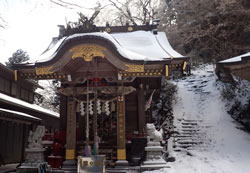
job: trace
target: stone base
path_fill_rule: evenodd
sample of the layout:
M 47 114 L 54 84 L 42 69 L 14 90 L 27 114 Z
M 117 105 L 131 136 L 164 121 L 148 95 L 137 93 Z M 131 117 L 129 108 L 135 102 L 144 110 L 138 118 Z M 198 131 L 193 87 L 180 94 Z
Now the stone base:
M 44 153 L 45 149 L 41 148 L 35 148 L 29 149 L 31 148 L 26 148 L 25 151 L 25 162 L 21 164 L 21 166 L 34 167 L 39 167 L 40 165 L 45 163 L 44 158 Z
M 146 161 L 145 160 L 141 166 L 141 169 L 144 170 L 152 170 L 156 169 L 167 168 L 167 162 L 163 159 L 162 155 L 163 147 L 158 144 L 160 143 L 153 142 L 155 143 L 150 142 L 150 144 L 149 142 L 146 148 L 145 146 L 145 151 L 147 152 L 147 156 Z
M 62 169 L 63 171 L 68 172 L 77 172 L 77 164 L 76 160 L 66 160 L 63 162 Z
M 143 165 L 165 165 L 168 163 L 163 159 L 158 159 L 156 160 L 148 160 L 143 162 Z
M 45 171 L 44 172 L 48 169 L 48 166 L 46 162 L 43 163 L 35 164 L 31 165 L 33 164 L 28 165 L 30 164 L 23 164 L 19 167 L 16 170 L 17 173 L 37 173 Z
M 114 167 L 118 168 L 123 167 L 127 167 L 129 165 L 127 160 L 118 160 L 115 162 L 116 166 Z
M 138 166 L 132 166 L 134 167 L 130 167 L 116 168 L 108 168 L 106 169 L 106 173 L 140 173 L 141 171 L 140 172 L 140 167 Z

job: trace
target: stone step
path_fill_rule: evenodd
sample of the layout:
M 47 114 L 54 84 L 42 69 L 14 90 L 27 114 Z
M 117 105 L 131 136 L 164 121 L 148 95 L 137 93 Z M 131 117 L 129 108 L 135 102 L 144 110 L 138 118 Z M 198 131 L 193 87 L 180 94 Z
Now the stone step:
M 179 128 L 196 128 L 201 126 L 188 125 L 183 125 Z
M 199 129 L 181 129 L 182 132 L 198 132 L 202 130 Z M 181 132 L 180 131 L 180 133 L 181 133 Z
M 202 142 L 205 140 L 199 139 L 191 139 L 193 138 L 189 139 L 191 138 L 187 138 L 185 139 L 174 139 L 174 142 L 190 142 L 188 141 L 195 142 Z
M 186 131 L 185 132 L 181 132 L 180 135 L 185 135 L 198 136 L 196 135 L 202 136 L 206 134 L 207 133 L 201 132 L 191 133 Z
M 188 138 L 197 137 L 201 138 L 202 136 L 195 134 L 197 135 L 189 135 L 181 134 L 177 136 L 174 136 L 174 138 Z
M 174 145 L 173 144 L 173 149 L 194 149 L 192 150 L 198 149 L 196 150 L 201 149 L 207 149 L 208 147 L 208 145 L 197 145 L 187 144 L 183 145 L 185 144 L 177 145 L 178 144 Z
M 203 144 L 203 142 L 201 141 L 178 141 L 177 144 L 184 145 L 196 145 Z
M 188 125 L 195 126 L 199 124 L 196 122 L 181 122 L 182 125 Z
M 203 122 L 203 120 L 194 120 L 186 119 L 182 119 L 182 122 L 195 123 L 199 122 Z

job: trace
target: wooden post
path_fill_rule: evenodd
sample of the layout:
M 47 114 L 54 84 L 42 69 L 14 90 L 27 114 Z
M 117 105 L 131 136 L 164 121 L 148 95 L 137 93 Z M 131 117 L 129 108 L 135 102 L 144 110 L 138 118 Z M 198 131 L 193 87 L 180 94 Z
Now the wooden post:
M 140 84 L 140 87 L 137 94 L 138 96 L 138 121 L 139 133 L 142 134 L 144 133 L 144 128 L 146 123 L 145 108 L 145 102 L 144 93 L 143 84 Z
M 62 94 L 58 95 L 60 96 L 60 130 L 62 131 L 66 131 L 67 125 L 67 96 L 66 96 Z
M 97 91 L 95 88 L 94 99 L 94 103 L 93 107 L 94 111 L 93 124 L 94 140 L 94 154 L 97 155 L 98 153 L 98 144 L 99 140 L 98 142 L 97 126 Z
M 76 155 L 76 101 L 73 100 L 73 97 L 68 97 L 67 102 L 67 122 L 66 141 L 66 160 L 63 164 L 63 169 L 68 170 L 75 170 L 76 168 L 76 161 L 75 163 Z
M 123 95 L 119 96 L 118 95 L 117 106 L 117 141 L 117 160 L 116 165 L 119 166 L 127 166 L 128 164 L 128 162 L 126 160 L 126 144 L 125 127 L 125 99 Z

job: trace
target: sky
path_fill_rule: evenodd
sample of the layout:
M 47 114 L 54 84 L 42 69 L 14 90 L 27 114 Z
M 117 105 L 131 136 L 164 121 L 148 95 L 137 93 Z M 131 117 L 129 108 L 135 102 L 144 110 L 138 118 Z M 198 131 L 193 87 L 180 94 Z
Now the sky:
M 66 21 L 76 21 L 78 17 L 77 12 L 81 12 L 88 16 L 89 16 L 94 12 L 90 8 L 96 7 L 97 0 L 74 0 L 66 1 L 78 4 L 84 8 L 75 7 L 72 9 L 68 9 L 55 4 L 50 2 L 52 1 L 50 0 L 0 0 L 0 15 L 6 22 L 6 29 L 0 29 L 0 63 L 6 62 L 11 55 L 18 49 L 22 49 L 28 53 L 31 60 L 38 59 L 39 55 L 47 48 L 53 37 L 58 36 L 58 29 L 57 25 L 65 25 Z

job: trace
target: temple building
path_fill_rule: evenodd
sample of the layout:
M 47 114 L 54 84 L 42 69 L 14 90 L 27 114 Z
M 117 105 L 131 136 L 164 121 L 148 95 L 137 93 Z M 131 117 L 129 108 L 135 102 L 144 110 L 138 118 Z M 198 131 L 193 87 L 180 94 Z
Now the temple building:
M 148 24 L 143 26 L 97 27 L 93 31 L 70 33 L 61 28 L 60 39 L 54 39 L 49 47 L 36 62 L 16 65 L 16 75 L 17 79 L 31 79 L 42 80 L 55 79 L 61 81 L 61 86 L 57 89 L 61 96 L 60 124 L 61 129 L 66 131 L 66 143 L 65 160 L 62 168 L 68 169 L 76 163 L 77 156 L 83 155 L 87 156 L 91 155 L 102 154 L 106 155 L 106 160 L 117 165 L 125 165 L 133 162 L 133 143 L 138 139 L 146 139 L 146 135 L 145 126 L 147 122 L 151 122 L 151 115 L 146 113 L 145 106 L 150 103 L 149 96 L 153 90 L 161 88 L 161 78 L 170 78 L 174 72 L 185 73 L 188 65 L 188 58 L 181 55 L 172 48 L 164 32 L 158 32 L 155 25 Z M 140 159 L 142 159 L 143 151 L 141 151 Z
M 26 80 L 15 80 L 14 71 L 10 69 L 2 64 L 0 64 L 0 166 L 4 164 L 13 163 L 19 163 L 23 160 L 24 154 L 24 150 L 27 140 L 29 132 L 34 127 L 40 124 L 44 125 L 48 131 L 54 130 L 59 128 L 59 114 L 55 112 L 45 109 L 35 104 L 33 104 L 34 102 L 35 89 L 41 86 L 33 82 Z
M 233 76 L 239 77 L 239 78 L 247 80 L 250 80 L 250 72 L 249 74 L 250 66 L 250 54 L 249 52 L 238 56 L 221 61 L 219 61 L 216 65 L 216 73 L 219 79 L 220 79 L 226 82 L 232 82 L 233 80 Z

